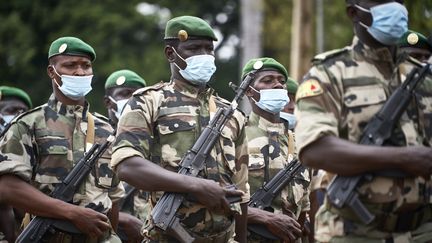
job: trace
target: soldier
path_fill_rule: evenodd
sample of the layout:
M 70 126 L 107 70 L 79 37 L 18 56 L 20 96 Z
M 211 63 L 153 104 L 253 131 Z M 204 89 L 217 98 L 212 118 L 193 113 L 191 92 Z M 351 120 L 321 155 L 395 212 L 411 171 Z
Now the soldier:
M 113 230 L 117 225 L 118 211 L 113 203 L 123 196 L 123 188 L 119 186 L 118 181 L 109 166 L 110 158 L 110 150 L 104 153 L 73 197 L 73 204 L 49 197 L 55 186 L 62 181 L 88 148 L 85 144 L 103 143 L 112 132 L 111 126 L 100 115 L 89 113 L 89 105 L 85 99 L 85 95 L 91 91 L 91 81 L 93 76 L 92 63 L 95 59 L 96 55 L 92 47 L 78 38 L 72 37 L 62 37 L 52 42 L 49 49 L 47 73 L 51 80 L 53 92 L 47 103 L 23 114 L 13 121 L 11 126 L 0 142 L 1 155 L 0 160 L 0 190 L 2 202 L 23 210 L 33 215 L 70 221 L 84 234 L 70 234 L 61 231 L 47 232 L 42 240 L 49 242 L 100 242 L 104 241 L 119 242 Z
M 168 20 L 165 31 L 165 55 L 170 64 L 171 78 L 170 83 L 161 83 L 136 91 L 123 111 L 118 127 L 112 162 L 116 169 L 120 179 L 140 189 L 151 192 L 151 201 L 154 206 L 161 194 L 155 191 L 166 191 L 190 194 L 195 200 L 188 196 L 178 211 L 181 223 L 189 234 L 196 238 L 196 242 L 227 242 L 232 240 L 235 227 L 236 237 L 240 242 L 246 242 L 246 214 L 249 197 L 247 181 L 247 168 L 248 160 L 244 126 L 245 122 L 244 115 L 237 110 L 223 129 L 222 134 L 205 162 L 205 167 L 198 177 L 185 176 L 177 173 L 178 164 L 185 153 L 191 147 L 218 107 L 227 106 L 228 102 L 214 95 L 214 91 L 207 84 L 216 69 L 214 62 L 214 50 L 213 41 L 217 40 L 213 31 L 207 22 L 197 17 L 189 16 L 182 16 Z M 177 242 L 173 237 L 155 227 L 149 217 L 144 230 L 146 241 L 153 242 Z M 238 203 L 230 205 L 236 210 L 234 213 L 225 196 L 243 195 L 241 209 Z M 229 191 L 222 187 L 234 183 L 240 190 Z
M 6 86 L 0 86 L 0 134 L 6 126 L 8 124 L 13 120 L 13 118 L 19 114 L 32 108 L 32 103 L 30 98 L 27 93 L 22 90 L 18 88 Z
M 346 11 L 354 27 L 355 35 L 351 46 L 318 55 L 313 59 L 313 66 L 305 76 L 297 92 L 296 116 L 299 120 L 296 129 L 296 140 L 299 157 L 305 165 L 343 176 L 363 175 L 371 171 L 376 175 L 365 181 L 356 189 L 360 200 L 371 213 L 375 215 L 375 219 L 369 224 L 363 223 L 350 207 L 336 208 L 327 199 L 317 213 L 315 239 L 320 242 L 430 242 L 432 238 L 432 212 L 430 192 L 432 188 L 431 178 L 432 162 L 431 110 L 430 106 L 432 99 L 431 80 L 424 80 L 415 91 L 415 98 L 399 120 L 390 138 L 383 147 L 362 145 L 357 144 L 367 123 L 383 105 L 389 96 L 405 79 L 405 75 L 398 67 L 400 63 L 409 64 L 406 59 L 398 57 L 397 42 L 407 30 L 407 10 L 401 3 L 393 1 L 348 0 Z M 394 169 L 403 171 L 410 176 L 401 176 L 382 173 Z
M 409 29 L 402 37 L 399 41 L 399 46 L 401 51 L 406 53 L 422 62 L 427 62 L 430 57 L 432 53 L 432 45 L 424 35 L 420 33 L 410 30 Z
M 18 88 L 14 87 L 4 86 L 0 86 L 0 134 L 4 134 L 6 128 L 17 115 L 28 110 L 32 107 L 32 103 L 30 98 L 26 92 Z M 19 222 L 22 217 L 21 213 L 19 211 L 15 216 L 13 208 L 8 205 L 0 204 L 0 243 L 2 239 L 4 239 L 9 242 L 15 242 L 15 227 L 16 229 L 15 221 L 15 217 Z
M 122 182 L 126 191 L 125 196 L 120 202 L 120 210 L 119 217 L 118 234 L 122 241 L 133 242 L 140 242 L 142 239 L 140 232 L 143 222 L 150 211 L 148 200 L 148 193 L 138 190 L 124 182 Z M 128 100 L 137 89 L 147 86 L 145 80 L 133 71 L 124 69 L 125 70 L 114 71 L 107 79 L 105 85 L 105 89 L 104 104 L 108 111 L 108 114 L 111 124 L 115 129 L 122 111 Z
M 295 95 L 297 91 L 298 87 L 298 83 L 288 76 L 286 82 L 286 86 L 288 93 L 289 101 L 288 103 L 283 109 L 280 113 L 280 118 L 284 120 L 288 124 L 288 128 L 292 131 L 294 130 L 296 123 L 296 119 L 294 115 L 295 101 Z
M 279 115 L 281 111 L 289 102 L 286 86 L 288 75 L 284 66 L 272 58 L 263 57 L 263 58 L 252 59 L 244 66 L 241 78 L 245 78 L 248 73 L 253 70 L 253 65 L 257 62 L 262 62 L 263 66 L 257 73 L 254 80 L 246 94 L 251 104 L 252 110 L 249 116 L 246 132 L 248 140 L 249 154 L 249 181 L 251 194 L 261 187 L 290 162 L 295 155 L 293 131 L 288 130 L 280 119 Z M 301 224 L 296 222 L 300 215 L 303 220 L 309 208 L 308 191 L 307 189 L 310 181 L 308 171 L 304 170 L 296 176 L 295 182 L 291 183 L 273 200 L 272 207 L 273 213 L 255 208 L 248 207 L 248 223 L 263 224 L 275 235 L 285 242 L 292 242 L 301 236 Z M 272 242 L 250 231 L 247 242 Z
M 122 111 L 128 100 L 137 89 L 142 88 L 146 86 L 146 81 L 141 77 L 133 71 L 124 69 L 113 72 L 107 79 L 105 83 L 105 89 L 104 104 L 108 111 L 108 116 L 113 127 L 116 128 L 118 121 Z

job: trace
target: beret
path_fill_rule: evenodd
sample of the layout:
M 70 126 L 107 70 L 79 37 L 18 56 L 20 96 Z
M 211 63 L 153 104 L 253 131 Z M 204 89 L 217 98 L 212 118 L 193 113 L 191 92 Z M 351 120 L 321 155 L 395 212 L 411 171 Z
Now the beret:
M 287 89 L 289 94 L 296 94 L 298 87 L 298 83 L 293 79 L 289 77 L 288 78 L 286 84 Z
M 424 35 L 420 33 L 410 30 L 409 30 L 400 38 L 398 43 L 399 47 L 403 48 L 406 47 L 413 47 L 421 49 L 424 49 L 432 52 L 432 45 Z
M 107 89 L 115 87 L 135 87 L 139 88 L 147 86 L 146 85 L 146 81 L 133 71 L 124 69 L 125 70 L 119 70 L 112 73 L 107 79 L 105 83 L 105 89 Z
M 263 64 L 261 70 L 267 70 L 272 69 L 280 72 L 285 78 L 288 82 L 288 73 L 285 67 L 280 63 L 275 60 L 275 59 L 267 57 L 261 57 L 263 58 L 258 58 L 252 59 L 247 62 L 243 68 L 241 78 L 244 79 L 247 74 L 253 70 L 254 70 L 253 66 L 257 61 L 261 61 Z
M 94 50 L 91 46 L 80 39 L 75 37 L 62 37 L 53 41 L 50 46 L 48 55 L 48 59 L 54 56 L 59 55 L 70 55 L 85 56 L 89 56 L 92 62 L 96 59 L 96 54 Z
M 200 18 L 193 16 L 180 16 L 172 19 L 167 22 L 165 30 L 165 40 L 170 39 L 178 39 L 181 41 L 186 41 L 190 37 L 197 37 L 208 38 L 217 41 L 217 39 L 213 30 L 207 22 Z
M 18 88 L 7 86 L 0 86 L 0 101 L 7 97 L 14 97 L 19 99 L 25 103 L 29 108 L 32 108 L 32 103 L 30 98 L 28 94 L 24 91 Z

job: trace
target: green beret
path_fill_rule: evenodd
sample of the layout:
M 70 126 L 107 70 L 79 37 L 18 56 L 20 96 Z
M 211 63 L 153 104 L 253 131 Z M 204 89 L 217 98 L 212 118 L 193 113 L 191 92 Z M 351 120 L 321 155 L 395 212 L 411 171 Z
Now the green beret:
M 172 19 L 167 22 L 165 30 L 165 35 L 164 39 L 178 39 L 181 41 L 186 41 L 190 37 L 202 37 L 211 39 L 217 42 L 217 39 L 213 30 L 207 22 L 200 18 L 192 16 L 181 16 Z
M 0 101 L 7 97 L 12 97 L 17 98 L 22 101 L 30 108 L 32 108 L 32 103 L 30 98 L 28 94 L 24 91 L 18 88 L 7 86 L 0 86 Z
M 289 94 L 296 94 L 298 87 L 298 83 L 293 79 L 289 77 L 288 78 L 286 84 L 287 89 Z
M 107 79 L 105 85 L 105 89 L 107 89 L 115 87 L 135 87 L 139 88 L 147 86 L 146 85 L 146 81 L 133 71 L 124 69 L 126 70 L 121 70 L 113 72 Z
M 50 48 L 49 47 L 48 59 L 54 56 L 59 55 L 70 55 L 85 56 L 90 57 L 91 61 L 94 61 L 96 58 L 96 54 L 94 50 L 91 46 L 80 39 L 75 37 L 61 37 L 52 42 Z
M 258 61 L 262 61 L 263 65 L 261 71 L 272 69 L 273 70 L 279 71 L 285 78 L 288 82 L 288 73 L 285 67 L 280 63 L 275 60 L 276 59 L 265 57 L 261 57 L 263 58 L 257 58 L 249 60 L 243 68 L 241 78 L 244 79 L 247 74 L 253 70 L 253 65 Z
M 432 45 L 424 35 L 420 33 L 410 30 L 408 30 L 401 38 L 398 43 L 400 48 L 407 47 L 412 47 L 422 49 L 424 49 L 432 52 Z

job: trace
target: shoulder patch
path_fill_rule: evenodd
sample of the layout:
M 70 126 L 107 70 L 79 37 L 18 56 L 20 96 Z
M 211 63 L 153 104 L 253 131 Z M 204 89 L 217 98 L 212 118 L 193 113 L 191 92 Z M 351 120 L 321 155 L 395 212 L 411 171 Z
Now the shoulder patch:
M 323 89 L 318 81 L 314 79 L 310 79 L 301 83 L 296 94 L 296 102 L 301 99 L 303 98 L 315 96 L 319 95 L 323 93 Z
M 162 88 L 163 87 L 168 84 L 168 83 L 161 81 L 160 82 L 153 85 L 144 87 L 137 90 L 133 93 L 133 96 L 141 95 L 148 91 L 153 90 L 158 90 Z
M 330 58 L 332 58 L 342 54 L 348 51 L 349 49 L 348 47 L 344 47 L 346 48 L 332 50 L 327 52 L 321 53 L 315 56 L 312 60 L 312 62 L 321 62 Z

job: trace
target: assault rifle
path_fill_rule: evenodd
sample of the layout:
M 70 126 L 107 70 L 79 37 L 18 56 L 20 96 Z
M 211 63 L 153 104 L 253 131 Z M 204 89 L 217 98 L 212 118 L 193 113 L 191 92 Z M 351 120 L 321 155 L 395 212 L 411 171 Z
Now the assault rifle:
M 379 111 L 368 123 L 364 131 L 359 143 L 365 145 L 382 146 L 385 141 L 390 138 L 393 130 L 403 113 L 411 102 L 414 91 L 417 86 L 427 75 L 431 73 L 430 64 L 426 64 L 421 68 L 415 68 L 408 74 L 406 79 L 401 86 L 396 89 Z M 339 209 L 346 206 L 350 207 L 363 223 L 368 224 L 374 220 L 375 216 L 369 212 L 360 200 L 358 194 L 355 190 L 361 182 L 372 179 L 373 174 L 359 175 L 350 177 L 346 176 L 337 176 L 332 180 L 327 189 L 328 193 L 328 198 L 332 205 Z M 393 177 L 402 177 L 406 176 L 402 171 L 383 171 L 377 173 L 381 175 Z
M 181 160 L 180 164 L 179 174 L 190 176 L 197 177 L 200 171 L 204 168 L 206 160 L 219 137 L 227 121 L 231 118 L 241 99 L 251 83 L 254 79 L 256 72 L 261 68 L 263 63 L 258 61 L 254 66 L 254 70 L 248 74 L 237 89 L 235 97 L 230 106 L 225 107 L 218 109 L 215 115 L 211 120 L 206 128 L 202 132 L 190 150 L 188 150 Z M 183 201 L 185 198 L 185 194 L 169 192 L 165 192 L 155 206 L 151 213 L 154 225 L 171 236 L 182 242 L 193 242 L 195 239 L 181 226 L 180 221 L 176 214 Z M 230 202 L 239 200 L 241 198 L 232 199 L 227 198 Z
M 297 174 L 304 168 L 299 160 L 295 159 L 288 164 L 285 168 L 281 170 L 269 181 L 265 184 L 253 194 L 248 205 L 249 207 L 258 208 L 263 210 L 272 211 L 271 204 L 274 198 L 279 195 L 282 190 L 288 183 L 292 181 Z M 280 239 L 275 236 L 269 231 L 265 225 L 261 224 L 248 224 L 248 230 L 253 232 L 268 239 L 277 240 Z
M 63 181 L 61 184 L 56 185 L 50 197 L 58 199 L 66 202 L 71 203 L 74 195 L 87 177 L 97 161 L 100 157 L 110 145 L 115 138 L 111 135 L 104 144 L 94 144 L 77 163 Z M 36 217 L 32 219 L 28 225 L 18 237 L 16 242 L 21 243 L 40 242 L 44 235 L 48 232 L 52 233 L 58 230 L 74 234 L 82 234 L 82 232 L 78 229 L 70 221 L 49 218 L 36 216 Z

